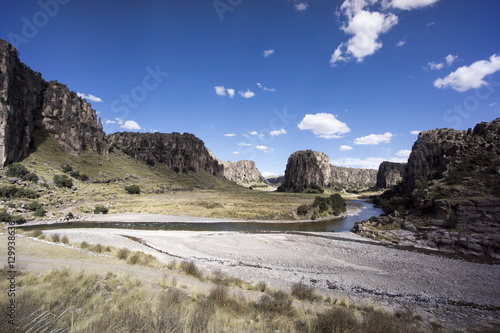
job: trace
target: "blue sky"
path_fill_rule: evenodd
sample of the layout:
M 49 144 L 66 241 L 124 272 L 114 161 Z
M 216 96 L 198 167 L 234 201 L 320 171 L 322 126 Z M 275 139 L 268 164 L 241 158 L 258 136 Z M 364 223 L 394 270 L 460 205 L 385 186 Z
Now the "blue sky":
M 298 150 L 311 149 L 327 153 L 335 165 L 376 168 L 382 160 L 405 161 L 419 131 L 437 128 L 466 129 L 481 121 L 490 121 L 500 116 L 500 0 L 329 0 L 204 0 L 132 1 L 56 0 L 24 1 L 0 0 L 0 38 L 6 39 L 18 48 L 21 60 L 48 80 L 58 80 L 88 99 L 99 113 L 106 132 L 128 131 L 190 132 L 201 138 L 212 152 L 222 160 L 252 159 L 265 175 L 283 173 L 290 154 Z

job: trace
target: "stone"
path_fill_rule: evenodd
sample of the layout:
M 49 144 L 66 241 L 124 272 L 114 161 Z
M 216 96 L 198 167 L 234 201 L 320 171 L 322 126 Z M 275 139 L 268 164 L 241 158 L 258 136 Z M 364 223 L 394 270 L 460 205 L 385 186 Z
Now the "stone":
M 404 171 L 405 173 L 406 163 L 398 163 L 385 161 L 381 163 L 377 172 L 376 184 L 376 188 L 381 189 L 385 189 L 397 184 L 403 179 Z
M 235 162 L 221 162 L 224 166 L 224 177 L 229 180 L 233 181 L 240 185 L 245 185 L 259 183 L 265 185 L 269 185 L 269 182 L 263 177 L 261 173 L 257 168 L 254 161 L 246 160 L 242 160 Z

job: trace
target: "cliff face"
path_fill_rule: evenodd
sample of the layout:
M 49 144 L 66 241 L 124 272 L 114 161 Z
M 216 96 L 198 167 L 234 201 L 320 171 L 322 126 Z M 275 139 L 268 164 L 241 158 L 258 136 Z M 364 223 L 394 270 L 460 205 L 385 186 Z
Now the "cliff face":
M 79 154 L 87 148 L 95 149 L 101 153 L 107 151 L 104 139 L 105 135 L 94 111 L 88 103 L 69 90 L 63 85 L 56 82 L 47 82 L 42 79 L 41 74 L 35 72 L 21 62 L 14 47 L 5 41 L 0 39 L 0 166 L 4 166 L 20 160 L 28 155 L 33 129 L 38 128 L 44 128 L 53 133 L 61 145 L 73 154 Z
M 385 161 L 380 164 L 377 174 L 376 188 L 383 189 L 388 188 L 399 183 L 403 178 L 406 166 L 406 163 L 398 163 Z
M 254 161 L 246 160 L 234 162 L 223 162 L 224 168 L 224 177 L 230 180 L 235 182 L 240 185 L 255 183 L 259 183 L 268 184 L 267 180 L 265 179 L 257 168 Z
M 476 255 L 484 255 L 500 258 L 500 117 L 490 123 L 479 123 L 472 129 L 460 131 L 449 129 L 439 129 L 422 132 L 412 149 L 402 182 L 382 195 L 378 200 L 389 216 L 381 218 L 377 223 L 393 223 L 400 224 L 402 230 L 393 233 L 405 242 L 419 246 L 433 247 L 445 251 Z
M 107 136 L 108 143 L 114 149 L 116 148 L 121 150 L 126 154 L 132 157 L 150 164 L 161 163 L 177 172 L 197 172 L 204 170 L 217 177 L 224 177 L 224 167 L 209 151 L 201 140 L 192 134 L 186 133 L 182 134 L 178 133 L 172 133 L 168 134 L 160 133 L 140 133 L 122 132 L 112 134 Z
M 283 184 L 283 189 L 292 190 L 302 188 L 309 188 L 317 186 L 326 187 L 338 185 L 346 187 L 367 188 L 375 185 L 377 171 L 368 169 L 359 169 L 335 166 L 331 165 L 329 157 L 323 153 L 309 150 L 295 152 L 289 157 L 286 168 Z

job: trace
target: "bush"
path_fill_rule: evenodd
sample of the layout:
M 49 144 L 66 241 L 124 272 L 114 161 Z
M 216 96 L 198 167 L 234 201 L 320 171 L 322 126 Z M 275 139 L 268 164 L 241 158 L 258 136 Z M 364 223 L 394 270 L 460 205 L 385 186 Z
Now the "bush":
M 187 261 L 185 260 L 180 263 L 180 269 L 186 273 L 186 274 L 194 276 L 200 278 L 202 277 L 202 273 L 201 272 L 194 261 Z
M 86 181 L 90 178 L 87 175 L 83 174 L 81 174 L 77 171 L 72 171 L 70 174 L 70 176 L 81 181 Z
M 12 222 L 17 224 L 21 224 L 27 221 L 21 216 L 13 216 L 9 214 L 4 210 L 1 210 L 0 213 L 0 222 Z
M 126 248 L 120 248 L 117 253 L 117 257 L 122 260 L 125 260 L 128 256 L 130 252 L 130 250 Z
M 26 205 L 25 208 L 31 211 L 36 211 L 44 206 L 44 205 L 37 201 L 32 201 Z
M 264 295 L 260 298 L 258 303 L 255 305 L 256 309 L 268 315 L 280 314 L 283 315 L 291 315 L 294 313 L 294 309 L 292 305 L 292 300 L 288 294 L 282 291 L 275 291 L 268 295 Z
M 70 212 L 66 214 L 65 219 L 66 220 L 71 220 L 75 218 L 74 214 L 71 212 Z
M 126 190 L 128 194 L 140 194 L 140 187 L 137 185 L 128 185 L 130 186 L 125 186 L 125 190 Z
M 218 305 L 221 306 L 225 304 L 227 302 L 228 298 L 228 290 L 227 286 L 222 285 L 218 284 L 213 287 L 210 291 L 208 298 L 213 301 Z
M 300 217 L 301 216 L 307 215 L 308 211 L 309 210 L 307 205 L 302 205 L 297 208 L 297 213 Z
M 105 206 L 101 205 L 94 207 L 94 214 L 108 214 L 109 210 L 109 208 Z
M 62 171 L 65 173 L 69 173 L 73 171 L 73 167 L 72 166 L 68 164 L 65 164 L 61 166 Z
M 69 239 L 68 236 L 64 235 L 61 240 L 62 243 L 67 244 L 69 243 Z
M 69 188 L 73 187 L 73 181 L 68 176 L 64 175 L 54 175 L 53 180 L 56 186 L 62 188 Z
M 41 207 L 37 209 L 34 213 L 35 216 L 40 217 L 46 216 L 46 211 L 42 208 L 44 207 Z
M 6 172 L 6 176 L 19 178 L 24 181 L 38 182 L 38 176 L 34 173 L 29 172 L 23 165 L 16 163 L 17 164 L 13 164 L 8 167 Z
M 314 331 L 319 333 L 342 332 L 355 331 L 359 331 L 359 325 L 352 313 L 348 310 L 343 308 L 334 307 L 322 313 L 318 314 L 313 323 L 315 329 Z
M 60 235 L 57 233 L 55 233 L 51 235 L 51 239 L 52 241 L 57 243 L 60 242 Z
M 23 188 L 19 188 L 15 186 L 3 186 L 5 187 L 0 187 L 0 197 L 7 198 L 7 199 L 18 198 L 24 198 L 35 199 L 39 197 L 40 196 L 33 191 L 28 189 Z
M 292 286 L 292 295 L 296 297 L 301 300 L 306 300 L 311 301 L 315 300 L 314 288 L 310 286 L 307 285 L 301 281 L 302 282 L 294 283 Z

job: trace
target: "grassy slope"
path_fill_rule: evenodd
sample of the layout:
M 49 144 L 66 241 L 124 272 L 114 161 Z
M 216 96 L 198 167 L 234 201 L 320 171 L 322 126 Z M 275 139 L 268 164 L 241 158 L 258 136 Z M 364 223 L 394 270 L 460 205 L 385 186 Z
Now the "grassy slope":
M 244 188 L 224 179 L 217 178 L 203 171 L 198 174 L 177 174 L 161 165 L 151 166 L 131 158 L 119 151 L 115 151 L 104 157 L 93 151 L 87 151 L 79 156 L 68 154 L 53 137 L 38 130 L 35 134 L 35 148 L 29 156 L 20 163 L 34 172 L 48 184 L 48 188 L 39 185 L 28 183 L 28 188 L 44 190 L 39 201 L 45 204 L 45 209 L 57 216 L 62 216 L 71 211 L 75 214 L 82 213 L 91 213 L 96 205 L 104 205 L 110 208 L 110 213 L 128 212 L 149 213 L 243 219 L 282 219 L 291 218 L 299 205 L 313 202 L 314 195 L 254 191 Z M 53 175 L 62 173 L 61 165 L 70 164 L 77 171 L 90 177 L 90 181 L 84 182 L 72 179 L 77 190 L 56 188 L 53 183 Z M 124 189 L 125 185 L 138 184 L 141 189 L 141 195 L 128 195 Z M 9 184 L 5 177 L 0 180 L 0 186 Z M 16 206 L 21 207 L 23 200 L 16 200 Z

